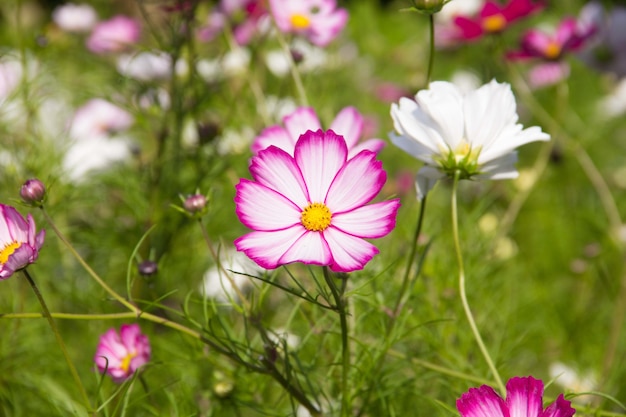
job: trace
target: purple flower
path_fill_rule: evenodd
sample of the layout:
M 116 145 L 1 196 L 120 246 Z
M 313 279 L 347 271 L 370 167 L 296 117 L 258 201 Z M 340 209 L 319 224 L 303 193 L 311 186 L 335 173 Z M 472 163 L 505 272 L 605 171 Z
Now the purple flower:
M 283 118 L 283 126 L 279 125 L 270 126 L 262 131 L 260 135 L 256 137 L 252 146 L 253 153 L 257 154 L 262 150 L 272 145 L 282 149 L 293 156 L 295 145 L 301 135 L 308 131 L 315 131 L 321 129 L 321 124 L 314 110 L 308 107 L 301 107 Z M 347 107 L 342 109 L 328 128 L 344 138 L 349 152 L 348 157 L 351 158 L 364 149 L 377 153 L 384 147 L 385 142 L 380 139 L 371 139 L 358 143 L 365 123 L 362 115 L 353 107 Z
M 133 324 L 129 325 L 122 325 L 119 335 L 114 327 L 110 329 L 100 337 L 94 360 L 100 372 L 109 374 L 114 382 L 118 383 L 122 382 L 131 376 L 142 366 L 150 360 L 151 352 L 151 348 L 148 338 L 141 331 L 138 324 Z
M 86 43 L 88 49 L 97 54 L 122 52 L 130 46 L 138 42 L 141 34 L 141 27 L 138 21 L 127 16 L 119 15 L 108 20 L 98 23 L 94 28 Z
M 36 234 L 36 230 L 34 220 L 29 213 L 26 220 L 19 214 L 15 208 L 0 203 L 0 280 L 8 279 L 15 272 L 26 267 L 38 259 L 38 252 L 44 243 L 45 231 L 43 230 Z
M 507 382 L 506 389 L 507 393 L 505 401 L 490 386 L 484 385 L 479 388 L 471 388 L 457 400 L 457 408 L 462 417 L 572 417 L 575 413 L 575 409 L 571 407 L 570 401 L 565 400 L 561 393 L 556 401 L 544 409 L 542 404 L 544 388 L 543 382 L 530 377 L 514 377 Z
M 237 250 L 242 251 L 260 266 L 269 270 L 294 262 L 327 266 L 338 272 L 349 272 L 361 269 L 380 251 L 364 239 L 384 237 L 395 227 L 396 214 L 400 204 L 397 199 L 367 205 L 380 191 L 386 180 L 386 174 L 374 152 L 365 149 L 349 160 L 345 139 L 331 131 L 304 132 L 295 145 L 294 156 L 275 146 L 271 146 L 252 158 L 250 170 L 254 181 L 242 179 L 236 187 L 236 212 L 241 222 L 253 231 L 234 241 Z
M 336 0 L 269 0 L 270 8 L 276 24 L 280 31 L 286 33 L 295 33 L 304 36 L 312 43 L 318 46 L 325 46 L 331 42 L 341 31 L 344 27 L 348 18 L 348 12 L 344 9 L 337 9 Z
M 269 27 L 269 15 L 265 1 L 259 0 L 221 0 L 218 6 L 209 15 L 207 25 L 199 29 L 198 36 L 202 41 L 209 41 L 213 39 L 227 27 L 227 21 L 232 28 L 234 39 L 240 45 L 247 45 L 253 38 L 257 34 L 263 31 L 264 27 Z

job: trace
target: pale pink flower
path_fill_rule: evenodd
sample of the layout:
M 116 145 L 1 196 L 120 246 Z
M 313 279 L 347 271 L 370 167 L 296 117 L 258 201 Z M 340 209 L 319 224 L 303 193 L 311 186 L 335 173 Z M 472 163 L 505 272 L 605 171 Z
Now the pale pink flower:
M 142 81 L 146 81 L 165 80 L 170 78 L 172 73 L 172 56 L 165 52 L 161 51 L 148 52 L 147 51 L 134 54 L 124 54 L 118 57 L 117 62 L 117 68 L 119 73 L 127 77 Z
M 478 388 L 471 388 L 457 400 L 457 408 L 462 417 L 507 417 L 511 416 L 528 417 L 572 417 L 575 413 L 575 409 L 571 407 L 570 401 L 564 399 L 562 393 L 553 403 L 543 410 L 543 398 L 544 386 L 542 381 L 530 377 L 513 377 L 507 383 L 506 388 L 507 394 L 505 399 L 501 398 L 491 387 L 484 385 Z
M 139 41 L 141 33 L 141 27 L 138 21 L 132 18 L 122 15 L 118 15 L 108 20 L 98 23 L 93 30 L 86 42 L 87 48 L 91 51 L 98 54 L 122 52 Z
M 339 34 L 346 24 L 348 17 L 348 13 L 345 9 L 337 8 L 336 0 L 269 0 L 270 9 L 279 30 L 285 33 L 294 33 L 306 37 L 309 41 L 318 46 L 326 46 Z
M 301 135 L 309 130 L 314 131 L 321 129 L 321 124 L 314 110 L 308 107 L 301 107 L 283 118 L 283 125 L 274 125 L 264 129 L 255 139 L 251 150 L 256 154 L 260 151 L 272 145 L 282 149 L 293 156 L 295 145 Z M 358 143 L 365 124 L 365 118 L 353 107 L 349 106 L 341 110 L 328 128 L 345 139 L 350 158 L 365 149 L 378 153 L 386 143 L 380 139 L 371 139 Z
M 345 139 L 331 131 L 305 132 L 295 145 L 294 156 L 275 146 L 271 146 L 252 158 L 250 170 L 254 181 L 242 179 L 236 187 L 236 212 L 241 222 L 254 231 L 235 240 L 235 246 L 262 267 L 268 269 L 295 262 L 327 266 L 333 271 L 349 272 L 361 269 L 380 251 L 364 239 L 384 237 L 395 227 L 396 214 L 400 204 L 397 199 L 367 205 L 380 191 L 386 180 L 386 174 L 374 152 L 365 149 L 349 160 Z
M 78 140 L 106 135 L 128 129 L 133 124 L 134 120 L 133 116 L 123 109 L 103 99 L 96 98 L 90 100 L 76 111 L 71 121 L 70 125 L 69 134 L 71 138 Z
M 141 331 L 138 324 L 132 324 L 130 325 L 122 325 L 119 334 L 114 327 L 110 329 L 100 337 L 99 343 L 95 355 L 94 360 L 100 372 L 109 374 L 115 383 L 121 383 L 131 376 L 142 366 L 149 362 L 151 355 L 151 347 L 148 338 Z
M 14 207 L 0 204 L 0 280 L 8 279 L 15 272 L 26 267 L 38 259 L 38 253 L 42 246 L 44 241 L 45 233 L 43 229 L 37 234 L 33 217 L 29 214 L 25 220 L 21 215 Z
M 20 83 L 24 72 L 21 62 L 16 59 L 9 59 L 0 61 L 0 104 L 11 95 Z
M 81 4 L 67 3 L 57 7 L 52 14 L 52 18 L 53 20 L 59 28 L 67 32 L 74 32 L 81 33 L 90 31 L 98 21 L 98 17 L 94 8 L 87 4 Z

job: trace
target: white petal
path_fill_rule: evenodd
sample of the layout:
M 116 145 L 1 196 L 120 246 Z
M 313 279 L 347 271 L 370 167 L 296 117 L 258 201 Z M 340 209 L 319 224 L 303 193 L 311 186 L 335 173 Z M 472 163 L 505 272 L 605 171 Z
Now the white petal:
M 242 223 L 251 229 L 259 231 L 271 231 L 283 229 L 296 225 L 300 223 L 301 210 L 291 201 L 281 194 L 261 184 L 244 179 L 236 186 L 236 194 L 235 199 L 237 215 Z
M 332 259 L 330 250 L 321 233 L 317 232 L 306 232 L 296 241 L 291 246 L 279 260 L 278 263 L 282 265 L 295 262 L 301 262 L 306 264 L 325 265 L 329 265 Z
M 416 178 L 416 191 L 418 200 L 422 200 L 426 195 L 434 186 L 438 180 L 445 177 L 445 174 L 436 168 L 428 166 L 423 166 L 418 172 Z
M 260 266 L 266 269 L 274 269 L 281 265 L 278 261 L 289 249 L 307 230 L 303 227 L 299 225 L 286 229 L 277 231 L 267 232 L 260 231 L 247 234 L 237 239 L 234 243 L 238 251 L 242 251 Z
M 456 149 L 464 138 L 464 125 L 463 98 L 458 88 L 452 83 L 440 81 L 431 83 L 428 90 L 421 90 L 416 96 L 416 100 L 419 106 L 424 113 L 428 114 L 433 121 L 439 134 L 451 149 Z

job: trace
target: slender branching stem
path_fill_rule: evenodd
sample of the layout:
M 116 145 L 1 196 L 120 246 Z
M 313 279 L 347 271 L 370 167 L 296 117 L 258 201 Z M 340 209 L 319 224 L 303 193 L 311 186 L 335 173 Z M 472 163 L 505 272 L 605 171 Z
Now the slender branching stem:
M 290 49 L 283 35 L 279 29 L 277 32 L 277 39 L 286 56 L 289 63 L 290 69 L 291 74 L 298 93 L 299 98 L 301 106 L 308 106 L 308 99 L 304 87 L 300 73 L 294 60 Z
M 501 395 L 506 396 L 506 389 L 490 355 L 483 341 L 473 316 L 467 299 L 465 285 L 465 276 L 463 260 L 460 244 L 459 234 L 457 200 L 458 184 L 460 180 L 460 171 L 456 171 L 454 178 L 451 199 L 452 227 L 455 251 L 457 259 L 459 272 L 459 288 L 460 296 L 464 311 L 475 339 L 484 358 L 495 380 Z

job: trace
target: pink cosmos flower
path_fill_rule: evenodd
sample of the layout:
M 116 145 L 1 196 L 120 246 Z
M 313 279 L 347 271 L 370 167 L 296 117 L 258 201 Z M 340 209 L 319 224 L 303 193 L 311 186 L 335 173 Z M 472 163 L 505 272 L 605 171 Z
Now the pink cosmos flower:
M 148 338 L 141 331 L 138 324 L 133 324 L 129 325 L 122 325 L 119 335 L 114 327 L 110 329 L 100 337 L 99 343 L 95 355 L 94 360 L 100 372 L 109 374 L 114 382 L 118 383 L 122 382 L 131 376 L 142 366 L 150 360 L 151 352 L 151 348 Z
M 293 156 L 295 145 L 301 135 L 309 130 L 314 131 L 321 129 L 321 124 L 314 110 L 308 107 L 301 107 L 283 118 L 284 127 L 280 125 L 276 125 L 266 128 L 255 139 L 251 147 L 254 154 L 272 145 L 282 149 Z M 358 143 L 365 124 L 364 117 L 352 106 L 342 109 L 332 122 L 329 129 L 345 138 L 348 149 L 350 159 L 364 149 L 377 153 L 384 147 L 385 142 L 380 139 L 371 139 Z
M 537 87 L 553 84 L 563 79 L 569 75 L 569 66 L 563 59 L 566 54 L 580 50 L 595 31 L 595 26 L 580 26 L 574 18 L 565 18 L 558 26 L 553 34 L 546 33 L 535 29 L 527 31 L 522 38 L 520 50 L 508 53 L 507 58 L 513 60 L 523 60 L 532 59 L 544 61 L 532 69 L 529 75 L 531 85 Z
M 575 409 L 571 407 L 570 401 L 564 399 L 562 393 L 554 403 L 543 409 L 542 400 L 544 389 L 543 381 L 528 377 L 516 377 L 509 380 L 506 386 L 507 395 L 504 401 L 491 387 L 484 385 L 479 388 L 471 388 L 457 400 L 457 408 L 462 417 L 507 417 L 511 416 L 528 417 L 572 417 L 575 413 Z
M 66 3 L 56 8 L 52 14 L 52 19 L 60 29 L 69 32 L 76 32 L 78 33 L 90 31 L 98 21 L 98 17 L 94 8 L 87 4 L 82 4 Z
M 543 8 L 544 5 L 542 1 L 533 2 L 532 0 L 510 0 L 507 4 L 502 6 L 498 3 L 491 0 L 487 0 L 484 4 L 478 15 L 474 17 L 459 16 L 455 17 L 454 22 L 457 29 L 456 40 L 474 40 L 479 38 L 486 34 L 493 33 L 499 33 L 506 29 L 512 22 Z
M 76 111 L 70 123 L 69 131 L 70 137 L 76 140 L 86 139 L 97 136 L 104 136 L 110 133 L 117 132 L 128 129 L 133 124 L 134 120 L 133 116 L 123 109 L 106 100 L 98 98 L 95 98 L 90 100 Z
M 200 40 L 205 41 L 210 41 L 217 35 L 224 30 L 228 22 L 232 28 L 234 38 L 238 45 L 247 45 L 253 39 L 255 35 L 263 30 L 263 27 L 269 27 L 269 14 L 265 0 L 221 0 L 218 6 L 209 15 L 207 25 L 201 28 L 198 33 Z
M 397 199 L 367 205 L 380 191 L 386 180 L 386 174 L 374 152 L 365 149 L 349 160 L 346 140 L 331 130 L 325 131 L 305 132 L 295 145 L 294 156 L 275 146 L 271 146 L 252 158 L 250 170 L 254 181 L 242 179 L 236 187 L 236 212 L 241 222 L 254 231 L 235 240 L 235 246 L 262 267 L 268 269 L 295 262 L 327 266 L 335 272 L 349 272 L 361 269 L 379 250 L 364 238 L 382 238 L 395 227 L 396 214 L 400 204 Z
M 348 12 L 344 9 L 337 9 L 336 0 L 269 0 L 270 9 L 279 30 L 285 33 L 294 33 L 305 36 L 309 41 L 318 46 L 325 46 L 331 42 L 339 33 L 344 27 L 348 18 Z
M 46 231 L 42 230 L 37 235 L 33 217 L 29 214 L 25 220 L 15 208 L 0 203 L 0 280 L 8 279 L 15 272 L 26 267 L 38 259 L 38 253 L 43 244 Z
M 86 42 L 87 48 L 91 51 L 98 54 L 124 51 L 129 46 L 138 42 L 141 34 L 141 27 L 138 21 L 132 18 L 122 15 L 118 15 L 108 20 L 98 23 L 93 30 Z

